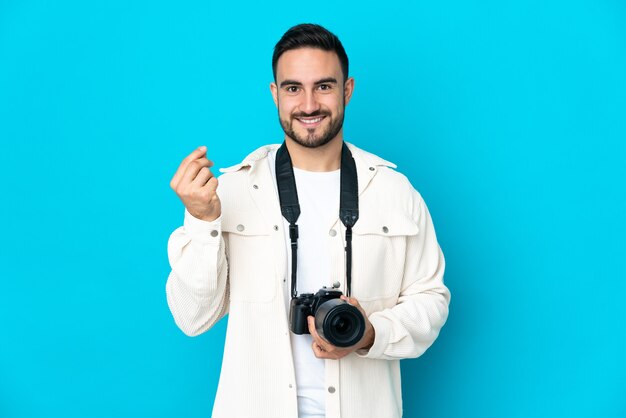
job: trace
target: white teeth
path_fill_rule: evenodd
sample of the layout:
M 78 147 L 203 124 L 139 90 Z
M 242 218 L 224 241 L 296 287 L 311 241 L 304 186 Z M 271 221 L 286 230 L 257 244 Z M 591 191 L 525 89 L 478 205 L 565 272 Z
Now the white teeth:
M 322 120 L 322 117 L 314 119 L 311 120 L 299 119 L 297 119 L 304 123 L 307 124 L 311 124 L 316 123 Z

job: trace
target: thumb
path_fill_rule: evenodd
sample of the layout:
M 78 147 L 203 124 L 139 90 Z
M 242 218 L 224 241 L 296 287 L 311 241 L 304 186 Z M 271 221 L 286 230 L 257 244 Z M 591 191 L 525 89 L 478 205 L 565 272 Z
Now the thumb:
M 340 298 L 345 301 L 352 305 L 359 306 L 359 303 L 357 299 L 353 297 L 348 297 L 344 295 L 341 295 Z
M 189 161 L 192 161 L 202 157 L 202 156 L 206 154 L 207 150 L 207 146 L 203 145 L 194 150 L 191 154 L 187 157 Z

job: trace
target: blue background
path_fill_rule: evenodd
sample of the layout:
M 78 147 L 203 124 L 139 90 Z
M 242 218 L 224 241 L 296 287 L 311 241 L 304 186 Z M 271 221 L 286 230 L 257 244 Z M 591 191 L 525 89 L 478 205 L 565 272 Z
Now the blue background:
M 194 148 L 205 143 L 217 167 L 229 167 L 259 145 L 283 141 L 269 89 L 272 47 L 288 27 L 301 22 L 322 23 L 343 39 L 357 86 L 346 116 L 345 139 L 398 164 L 427 201 L 447 260 L 446 283 L 452 291 L 451 315 L 438 340 L 422 358 L 402 362 L 405 417 L 626 417 L 626 313 L 624 264 L 626 144 L 626 4 L 622 1 L 497 1 L 264 3 L 109 1 L 5 1 L 0 2 L 0 94 L 1 256 L 0 417 L 209 417 L 221 365 L 225 320 L 198 338 L 185 337 L 176 327 L 165 303 L 165 283 L 169 270 L 165 249 L 169 234 L 183 222 L 183 207 L 168 184 L 180 160 Z

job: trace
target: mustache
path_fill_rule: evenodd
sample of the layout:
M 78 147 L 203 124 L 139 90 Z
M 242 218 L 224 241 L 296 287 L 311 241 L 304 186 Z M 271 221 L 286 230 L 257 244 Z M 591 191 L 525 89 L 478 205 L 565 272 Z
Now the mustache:
M 303 117 L 309 117 L 326 116 L 330 116 L 330 113 L 325 111 L 317 111 L 309 114 L 305 113 L 295 113 L 291 116 L 294 118 Z

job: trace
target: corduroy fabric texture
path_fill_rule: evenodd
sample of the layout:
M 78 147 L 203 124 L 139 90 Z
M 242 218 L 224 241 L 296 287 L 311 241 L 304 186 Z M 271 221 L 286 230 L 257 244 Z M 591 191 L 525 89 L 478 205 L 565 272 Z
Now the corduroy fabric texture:
M 222 204 L 222 215 L 213 222 L 200 221 L 185 211 L 184 225 L 173 232 L 168 243 L 168 255 L 172 269 L 166 284 L 167 301 L 176 323 L 185 334 L 192 336 L 205 332 L 228 313 L 228 324 L 222 368 L 212 416 L 216 418 L 297 418 L 296 388 L 283 286 L 287 271 L 287 250 L 284 238 L 282 217 L 267 157 L 268 152 L 280 145 L 274 144 L 258 148 L 241 163 L 222 171 L 217 192 Z M 448 316 L 450 293 L 443 280 L 445 260 L 437 241 L 431 216 L 421 196 L 404 176 L 393 169 L 394 165 L 370 153 L 348 144 L 358 167 L 360 218 L 354 228 L 353 247 L 352 294 L 365 310 L 375 330 L 375 342 L 369 350 L 360 350 L 341 359 L 324 361 L 327 387 L 326 414 L 327 418 L 402 417 L 402 403 L 399 359 L 419 357 L 433 344 Z M 331 241 L 333 281 L 339 281 L 345 290 L 345 257 L 343 239 Z M 332 227 L 340 232 L 336 238 L 345 236 L 343 226 L 338 218 Z

